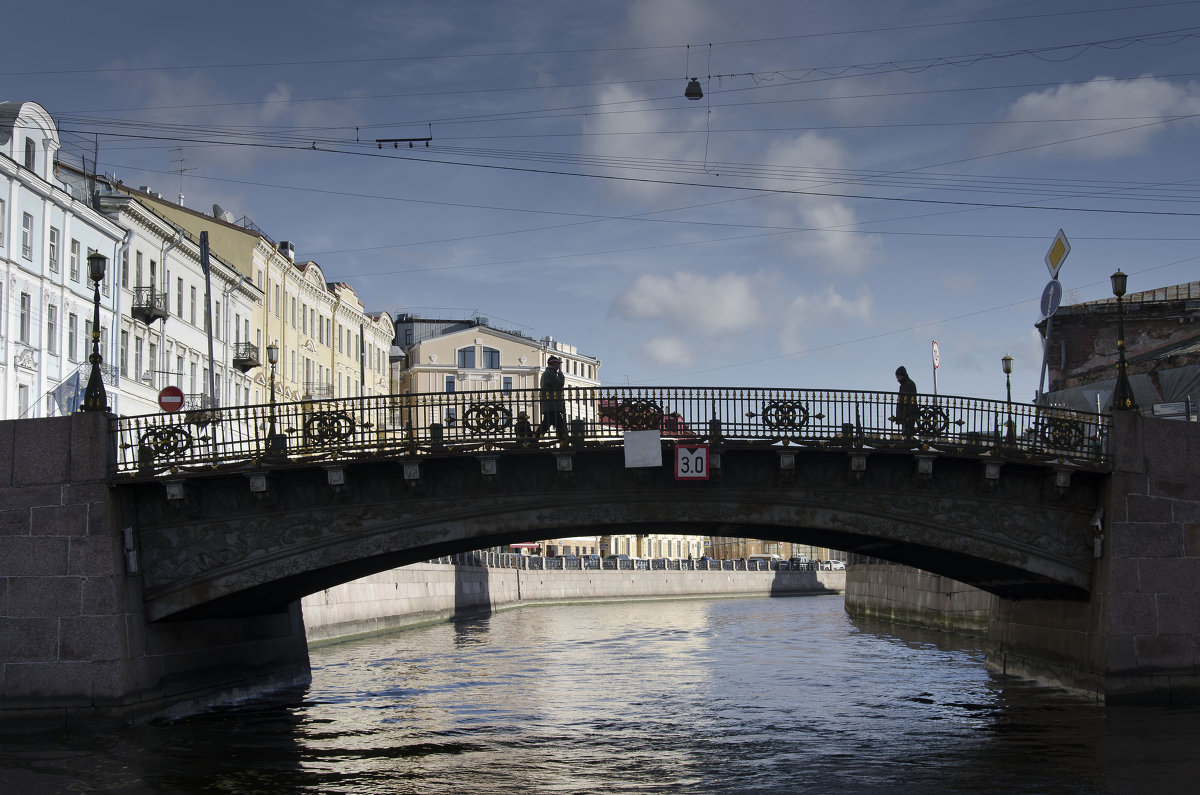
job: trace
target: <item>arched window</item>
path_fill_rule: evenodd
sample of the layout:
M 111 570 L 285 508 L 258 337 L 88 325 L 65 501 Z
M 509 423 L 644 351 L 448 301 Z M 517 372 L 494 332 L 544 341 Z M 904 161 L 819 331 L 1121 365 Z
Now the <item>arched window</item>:
M 457 366 L 460 368 L 475 368 L 475 350 L 474 346 L 469 346 L 457 350 Z
M 483 368 L 488 369 L 500 369 L 501 365 L 500 360 L 500 351 L 489 347 L 483 347 Z

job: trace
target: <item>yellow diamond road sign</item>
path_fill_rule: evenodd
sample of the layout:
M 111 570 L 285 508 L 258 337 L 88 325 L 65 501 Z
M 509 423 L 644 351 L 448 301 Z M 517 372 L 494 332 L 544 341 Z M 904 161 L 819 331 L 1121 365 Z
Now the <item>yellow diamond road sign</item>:
M 1045 262 L 1052 279 L 1057 279 L 1058 272 L 1070 251 L 1070 245 L 1062 229 L 1060 229 L 1053 243 L 1045 257 Z

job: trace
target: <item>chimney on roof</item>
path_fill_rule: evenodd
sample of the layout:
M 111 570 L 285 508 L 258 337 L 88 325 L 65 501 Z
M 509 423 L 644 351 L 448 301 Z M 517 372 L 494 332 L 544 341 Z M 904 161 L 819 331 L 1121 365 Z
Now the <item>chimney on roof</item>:
M 281 241 L 278 245 L 278 251 L 291 262 L 295 262 L 295 249 L 293 244 L 289 241 Z

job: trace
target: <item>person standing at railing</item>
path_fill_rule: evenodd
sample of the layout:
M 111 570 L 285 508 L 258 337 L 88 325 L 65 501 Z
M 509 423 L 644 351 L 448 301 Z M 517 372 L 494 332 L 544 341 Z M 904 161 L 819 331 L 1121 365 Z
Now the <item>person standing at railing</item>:
M 898 396 L 894 421 L 902 426 L 905 438 L 913 436 L 919 413 L 916 397 L 917 389 L 915 382 L 908 375 L 906 367 L 900 365 L 895 372 L 895 376 L 899 384 Z
M 517 416 L 514 428 L 518 442 L 524 447 L 531 446 L 534 438 L 534 432 L 529 419 L 528 414 L 524 411 L 520 411 Z
M 565 439 L 567 434 L 566 420 L 565 377 L 561 370 L 561 358 L 552 355 L 548 360 L 540 380 L 540 407 L 542 418 L 536 435 L 539 438 L 553 425 L 560 441 Z

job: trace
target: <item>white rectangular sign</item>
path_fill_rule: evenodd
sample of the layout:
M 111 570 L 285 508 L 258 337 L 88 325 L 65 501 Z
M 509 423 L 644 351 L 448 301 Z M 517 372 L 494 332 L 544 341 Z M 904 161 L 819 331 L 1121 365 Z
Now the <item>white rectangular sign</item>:
M 651 467 L 662 466 L 661 434 L 660 430 L 647 430 L 643 431 L 624 431 L 624 444 L 625 464 L 626 468 Z

